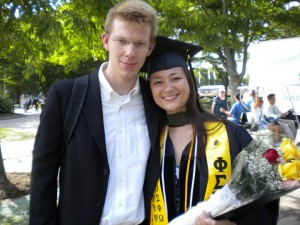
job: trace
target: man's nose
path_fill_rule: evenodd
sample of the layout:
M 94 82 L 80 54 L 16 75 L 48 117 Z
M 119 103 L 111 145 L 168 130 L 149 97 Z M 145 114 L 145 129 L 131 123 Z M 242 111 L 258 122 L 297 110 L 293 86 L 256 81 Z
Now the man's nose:
M 135 47 L 134 43 L 126 43 L 128 44 L 124 47 L 126 52 L 126 55 L 136 55 L 137 51 L 136 47 Z

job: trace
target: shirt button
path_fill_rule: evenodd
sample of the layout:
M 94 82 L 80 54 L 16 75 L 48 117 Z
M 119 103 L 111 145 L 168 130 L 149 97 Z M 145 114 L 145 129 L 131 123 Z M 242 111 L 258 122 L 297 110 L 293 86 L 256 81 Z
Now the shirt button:
M 105 176 L 108 172 L 108 170 L 106 169 L 105 170 L 104 168 L 103 173 Z
M 97 203 L 97 207 L 100 208 L 98 209 L 102 211 L 103 210 L 103 206 L 100 202 L 98 205 Z

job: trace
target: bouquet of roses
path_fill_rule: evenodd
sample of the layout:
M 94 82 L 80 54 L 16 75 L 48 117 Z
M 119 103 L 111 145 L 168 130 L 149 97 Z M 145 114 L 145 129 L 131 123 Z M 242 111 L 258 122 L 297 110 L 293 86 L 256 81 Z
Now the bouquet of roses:
M 252 202 L 257 199 L 270 194 L 277 193 L 300 187 L 300 151 L 294 143 L 290 139 L 284 138 L 279 149 L 275 148 L 270 148 L 262 137 L 257 137 L 241 152 L 239 154 L 233 162 L 231 179 L 224 187 L 218 190 L 206 201 L 201 202 L 187 211 L 186 213 L 176 218 L 169 223 L 171 225 L 192 225 L 197 217 L 202 214 L 203 210 L 208 215 L 212 217 L 216 216 Z

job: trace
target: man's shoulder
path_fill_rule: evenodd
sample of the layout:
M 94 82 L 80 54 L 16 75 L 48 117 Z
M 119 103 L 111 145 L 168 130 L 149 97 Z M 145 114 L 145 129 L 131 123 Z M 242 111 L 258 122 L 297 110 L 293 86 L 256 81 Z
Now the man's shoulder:
M 241 106 L 243 105 L 239 102 L 235 102 L 234 104 L 233 102 L 232 108 L 239 108 L 237 107 Z
M 76 79 L 72 78 L 68 78 L 70 79 L 64 79 L 56 81 L 54 84 L 55 85 L 58 87 L 64 87 L 74 83 L 74 80 Z
M 213 101 L 215 102 L 221 100 L 219 96 L 215 96 L 214 98 L 213 96 Z
M 74 81 L 77 79 L 84 79 L 84 77 L 86 77 L 90 75 L 91 76 L 97 76 L 99 69 L 98 67 L 97 69 L 96 69 L 91 72 L 84 75 L 79 76 L 75 78 L 68 78 L 56 81 L 53 85 L 54 85 L 59 89 L 63 89 L 73 87 Z
M 277 109 L 279 109 L 278 105 L 274 104 L 273 107 Z

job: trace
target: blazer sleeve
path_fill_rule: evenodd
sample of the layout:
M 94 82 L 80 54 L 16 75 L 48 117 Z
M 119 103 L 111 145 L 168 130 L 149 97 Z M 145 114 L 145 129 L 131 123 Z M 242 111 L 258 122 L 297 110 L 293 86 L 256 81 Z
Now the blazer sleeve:
M 40 118 L 40 122 L 36 136 L 33 152 L 30 195 L 30 225 L 46 224 L 53 225 L 58 224 L 57 195 L 57 183 L 62 147 L 62 131 L 65 111 L 66 111 L 72 88 L 74 82 L 71 80 L 64 80 L 52 85 L 48 93 L 46 103 Z

